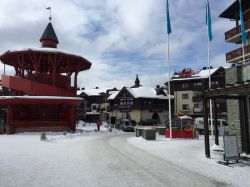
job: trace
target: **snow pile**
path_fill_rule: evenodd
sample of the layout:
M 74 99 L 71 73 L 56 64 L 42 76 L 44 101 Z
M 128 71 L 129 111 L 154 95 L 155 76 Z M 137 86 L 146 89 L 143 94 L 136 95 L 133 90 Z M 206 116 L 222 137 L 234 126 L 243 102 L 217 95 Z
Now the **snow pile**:
M 219 145 L 214 144 L 214 145 L 209 148 L 213 151 L 224 151 L 223 147 Z
M 110 136 L 119 134 L 123 134 L 124 132 L 120 130 L 116 129 L 112 129 L 110 132 L 110 130 L 107 123 L 104 122 L 102 126 L 101 125 L 100 130 L 98 133 L 97 128 L 97 127 L 95 123 L 84 123 L 83 121 L 79 121 L 77 124 L 76 132 L 75 133 L 61 132 L 46 132 L 46 139 L 43 141 L 53 141 L 65 139 L 70 139 L 84 137 L 89 136 L 96 138 L 106 136 Z M 36 133 L 35 133 L 33 134 L 38 134 Z M 26 134 L 25 132 L 24 134 Z
M 245 154 L 247 153 L 242 153 L 241 156 L 244 157 L 250 158 L 250 155 Z

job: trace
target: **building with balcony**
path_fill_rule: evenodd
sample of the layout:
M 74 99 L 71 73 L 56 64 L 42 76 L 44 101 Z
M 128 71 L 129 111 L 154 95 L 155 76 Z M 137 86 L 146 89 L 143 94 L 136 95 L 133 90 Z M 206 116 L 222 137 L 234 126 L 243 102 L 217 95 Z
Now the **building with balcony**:
M 236 0 L 233 4 L 228 7 L 224 12 L 220 14 L 220 17 L 223 18 L 229 19 L 235 21 L 235 27 L 225 32 L 225 41 L 231 43 L 238 44 L 238 46 L 235 50 L 227 52 L 226 55 L 226 62 L 231 63 L 242 64 L 243 62 L 243 54 L 241 38 L 242 37 L 241 32 L 241 28 L 239 14 L 239 2 L 240 1 Z M 250 2 L 246 0 L 242 0 L 242 6 L 244 21 L 245 29 L 247 33 L 249 37 L 250 29 L 250 12 L 248 9 L 249 5 L 250 7 Z M 248 36 L 248 41 L 244 44 L 244 55 L 247 63 L 249 61 L 250 57 L 250 42 L 249 38 Z
M 225 88 L 219 89 L 209 90 L 205 90 L 204 95 L 204 104 L 208 99 L 212 99 L 215 103 L 221 99 L 226 99 L 227 103 L 227 117 L 229 128 L 229 133 L 236 134 L 238 139 L 239 148 L 241 153 L 243 152 L 249 154 L 250 152 L 250 135 L 249 137 L 250 127 L 249 125 L 250 121 L 250 102 L 249 98 L 250 94 L 250 31 L 250 1 L 246 0 L 241 0 L 244 20 L 244 22 L 248 38 L 246 42 L 242 46 L 242 42 L 240 26 L 239 2 L 240 1 L 236 0 L 220 14 L 220 18 L 225 18 L 231 21 L 235 21 L 235 27 L 225 33 L 225 41 L 228 42 L 237 44 L 237 49 L 226 53 L 226 62 L 233 65 L 225 71 Z M 207 156 L 209 156 L 209 141 L 207 140 L 205 144 L 207 148 L 205 148 Z M 214 111 L 215 120 L 216 120 L 217 110 Z M 208 113 L 204 112 L 204 118 L 207 119 L 207 114 Z M 205 111 L 208 106 L 204 106 Z M 217 138 L 214 139 L 217 140 L 217 144 L 219 143 Z M 218 132 L 215 132 L 216 137 Z M 243 47 L 244 49 L 244 54 L 243 51 Z
M 174 108 L 176 116 L 184 115 L 188 115 L 193 117 L 199 117 L 203 116 L 203 90 L 208 89 L 209 83 L 209 70 L 206 66 L 201 70 L 193 70 L 190 68 L 186 68 L 179 72 L 175 72 L 171 79 L 171 94 L 174 95 Z M 211 82 L 211 89 L 221 88 L 225 87 L 225 68 L 221 67 L 217 68 L 210 68 Z M 220 118 L 226 118 L 226 101 L 222 99 L 218 101 L 216 106 L 218 110 L 218 114 Z

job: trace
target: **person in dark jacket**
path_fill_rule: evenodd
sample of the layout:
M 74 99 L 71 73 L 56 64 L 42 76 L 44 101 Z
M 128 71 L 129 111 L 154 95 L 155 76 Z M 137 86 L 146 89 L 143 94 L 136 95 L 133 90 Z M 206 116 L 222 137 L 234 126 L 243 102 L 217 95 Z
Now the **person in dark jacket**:
M 97 123 L 97 131 L 100 131 L 100 126 L 102 125 L 102 121 L 101 120 L 97 120 L 96 125 Z

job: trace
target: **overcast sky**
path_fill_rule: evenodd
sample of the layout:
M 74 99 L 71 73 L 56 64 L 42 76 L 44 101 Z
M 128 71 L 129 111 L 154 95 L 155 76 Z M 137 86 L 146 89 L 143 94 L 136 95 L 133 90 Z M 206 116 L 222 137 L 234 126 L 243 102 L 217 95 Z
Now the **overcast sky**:
M 132 86 L 137 73 L 142 85 L 155 87 L 157 84 L 161 85 L 168 80 L 167 67 L 167 48 L 166 17 L 165 8 L 166 0 L 21 0 L 0 0 L 0 53 L 13 49 L 19 49 L 40 46 L 39 40 L 48 22 L 49 12 L 45 7 L 52 6 L 52 23 L 56 32 L 59 42 L 58 48 L 67 51 L 80 55 L 92 62 L 92 66 L 90 70 L 80 73 L 78 80 L 79 87 L 92 88 L 97 86 L 101 88 L 109 88 L 127 86 Z M 207 65 L 207 37 L 205 19 L 205 0 L 169 0 L 172 31 L 170 35 L 170 50 L 171 72 L 178 71 L 188 67 L 195 69 L 200 69 Z M 212 27 L 214 39 L 211 44 L 211 64 L 213 67 L 224 66 L 230 66 L 225 63 L 225 53 L 238 47 L 234 44 L 229 44 L 224 41 L 224 33 L 233 27 L 235 23 L 229 20 L 218 17 L 221 12 L 231 4 L 235 0 L 210 0 L 210 4 L 212 19 Z M 8 73 L 11 74 L 14 70 L 8 66 Z M 1 74 L 3 71 L 3 65 L 1 65 Z

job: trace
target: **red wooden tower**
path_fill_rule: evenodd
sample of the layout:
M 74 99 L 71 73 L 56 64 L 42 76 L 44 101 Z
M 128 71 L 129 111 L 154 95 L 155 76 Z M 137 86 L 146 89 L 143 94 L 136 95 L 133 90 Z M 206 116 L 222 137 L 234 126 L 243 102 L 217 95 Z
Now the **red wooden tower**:
M 53 131 L 61 131 L 65 130 L 70 131 L 75 131 L 76 117 L 76 109 L 84 100 L 76 96 L 77 86 L 77 77 L 79 72 L 91 68 L 91 63 L 83 57 L 61 51 L 57 49 L 58 40 L 52 25 L 49 22 L 40 40 L 41 44 L 41 48 L 30 48 L 22 50 L 8 51 L 1 55 L 0 59 L 3 63 L 14 67 L 16 75 L 12 76 L 2 75 L 2 86 L 11 90 L 12 96 L 4 96 L 0 97 L 0 104 L 2 108 L 6 108 L 6 120 L 1 120 L 0 131 L 5 132 L 9 134 L 17 132 L 32 131 L 44 131 L 48 130 Z M 71 77 L 74 77 L 74 85 L 71 87 Z

